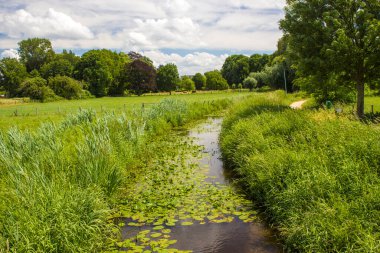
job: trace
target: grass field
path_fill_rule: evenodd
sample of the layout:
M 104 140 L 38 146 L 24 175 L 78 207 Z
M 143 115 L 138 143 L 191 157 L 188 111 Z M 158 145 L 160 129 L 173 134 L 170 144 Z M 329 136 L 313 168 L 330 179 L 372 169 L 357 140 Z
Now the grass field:
M 376 113 L 380 113 L 380 97 L 366 97 L 365 100 L 365 111 L 366 113 L 370 113 L 371 111 L 371 105 L 375 106 L 374 107 L 374 112 Z
M 196 102 L 205 102 L 229 98 L 236 98 L 246 96 L 251 93 L 243 92 L 208 92 L 208 93 L 172 95 L 149 95 L 138 97 L 110 97 L 82 100 L 66 100 L 48 103 L 21 103 L 12 99 L 10 103 L 3 99 L 4 103 L 0 103 L 0 129 L 8 129 L 14 125 L 22 129 L 32 129 L 38 126 L 43 122 L 57 122 L 61 120 L 68 114 L 75 113 L 82 109 L 90 109 L 100 113 L 114 113 L 119 114 L 126 111 L 130 111 L 134 109 L 140 109 L 144 106 L 146 108 L 151 106 L 167 98 L 177 99 L 191 103 Z
M 109 98 L 95 100 L 67 102 L 67 107 L 72 105 L 94 106 L 107 105 L 114 109 L 128 101 L 130 110 L 136 105 L 139 109 L 122 114 L 96 113 L 92 110 L 83 110 L 66 116 L 62 121 L 52 124 L 47 122 L 33 131 L 23 131 L 13 128 L 6 132 L 0 131 L 0 252 L 99 252 L 115 245 L 113 239 L 117 238 L 119 230 L 112 220 L 121 203 L 125 210 L 142 209 L 141 213 L 156 206 L 149 202 L 166 196 L 168 205 L 172 204 L 174 189 L 163 193 L 158 192 L 156 187 L 145 187 L 150 178 L 157 183 L 157 176 L 166 177 L 173 175 L 174 164 L 168 163 L 184 156 L 179 154 L 178 141 L 172 137 L 172 129 L 201 119 L 208 115 L 223 111 L 233 103 L 233 97 L 247 96 L 236 94 L 201 95 L 182 96 L 177 99 L 167 99 L 151 97 L 115 99 Z M 47 104 L 37 104 L 47 111 L 54 114 L 54 105 L 62 105 L 66 102 Z M 159 102 L 153 105 L 147 110 L 141 110 L 140 102 Z M 177 184 L 179 194 L 188 192 L 188 184 Z M 28 117 L 11 117 L 3 116 L 12 122 L 16 118 L 28 120 Z M 194 149 L 188 149 L 188 144 L 181 150 L 191 153 Z M 140 194 L 136 194 L 135 190 L 144 185 Z M 156 192 L 156 195 L 145 192 L 146 188 Z M 169 182 L 164 185 L 174 185 Z
M 379 210 L 380 196 L 380 131 L 375 125 L 362 123 L 349 116 L 335 114 L 333 110 L 307 111 L 296 111 L 288 109 L 287 104 L 281 98 L 275 97 L 250 99 L 233 106 L 224 122 L 221 138 L 221 146 L 224 160 L 228 166 L 234 170 L 238 177 L 238 181 L 244 192 L 248 194 L 268 219 L 278 230 L 284 242 L 287 252 L 380 252 L 380 214 Z M 370 98 L 366 103 L 377 102 L 379 98 Z

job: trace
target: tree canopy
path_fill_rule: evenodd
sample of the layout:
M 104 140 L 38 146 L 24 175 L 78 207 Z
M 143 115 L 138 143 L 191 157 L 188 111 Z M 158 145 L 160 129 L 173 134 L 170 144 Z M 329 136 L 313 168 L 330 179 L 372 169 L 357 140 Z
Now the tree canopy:
M 16 59 L 6 58 L 5 58 L 0 61 L 0 86 L 2 86 L 7 93 L 8 98 L 9 97 L 13 97 L 17 95 L 20 84 L 23 82 L 28 75 L 27 70 L 26 72 L 26 67 Z
M 174 64 L 170 63 L 165 65 L 160 65 L 157 71 L 157 86 L 158 90 L 163 91 L 170 91 L 175 90 L 179 83 L 180 82 L 178 70 L 177 66 Z
M 208 72 L 205 73 L 206 79 L 206 89 L 209 90 L 225 90 L 229 88 L 227 81 L 224 79 L 220 71 L 216 70 Z
M 380 30 L 380 2 L 376 0 L 363 1 L 359 0 L 309 1 L 293 0 L 287 0 L 286 14 L 285 19 L 281 21 L 281 28 L 289 38 L 289 43 L 297 71 L 297 75 L 304 80 L 309 80 L 310 84 L 322 89 L 330 88 L 325 83 L 335 82 L 340 86 L 356 89 L 357 97 L 357 113 L 359 117 L 364 117 L 364 88 L 366 83 L 370 83 L 377 78 L 380 72 L 380 42 L 379 38 Z
M 192 79 L 195 85 L 196 89 L 197 90 L 201 90 L 206 87 L 206 77 L 200 73 L 196 73 L 193 77 Z
M 30 72 L 35 69 L 39 70 L 45 63 L 49 63 L 53 58 L 55 53 L 54 52 L 50 40 L 42 38 L 31 38 L 29 39 L 23 40 L 18 43 L 19 47 L 18 51 L 20 58 L 21 62 L 25 64 L 27 71 Z
M 242 55 L 233 55 L 228 57 L 223 65 L 221 72 L 224 79 L 227 80 L 228 84 L 230 85 L 238 83 L 242 83 L 244 79 L 248 76 L 250 72 L 250 68 L 249 57 Z

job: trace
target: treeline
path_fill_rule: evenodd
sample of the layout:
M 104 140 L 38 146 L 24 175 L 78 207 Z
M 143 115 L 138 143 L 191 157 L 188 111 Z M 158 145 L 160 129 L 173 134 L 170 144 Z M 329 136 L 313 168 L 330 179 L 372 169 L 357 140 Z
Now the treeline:
M 29 97 L 33 100 L 46 101 L 51 101 L 59 99 L 77 99 L 93 97 L 114 96 L 123 96 L 130 93 L 139 95 L 149 92 L 158 92 L 206 90 L 219 90 L 248 88 L 252 89 L 267 86 L 274 88 L 283 87 L 284 79 L 283 73 L 285 70 L 288 80 L 292 78 L 291 70 L 284 64 L 278 55 L 278 51 L 272 55 L 263 55 L 255 54 L 250 57 L 242 55 L 234 55 L 227 58 L 221 71 L 216 70 L 203 73 L 198 73 L 193 76 L 180 76 L 176 65 L 172 63 L 155 67 L 152 60 L 135 52 L 126 53 L 122 52 L 118 53 L 107 49 L 100 49 L 87 51 L 80 58 L 71 51 L 63 50 L 61 54 L 54 52 L 51 42 L 47 39 L 39 38 L 32 38 L 18 42 L 19 59 L 11 58 L 5 58 L 0 61 L 0 88 L 7 97 Z

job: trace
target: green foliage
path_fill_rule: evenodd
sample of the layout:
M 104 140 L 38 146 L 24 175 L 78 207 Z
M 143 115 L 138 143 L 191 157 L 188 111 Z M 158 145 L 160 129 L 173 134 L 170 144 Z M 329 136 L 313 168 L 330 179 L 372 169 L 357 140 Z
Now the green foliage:
M 332 76 L 327 80 L 325 80 L 321 83 L 317 78 L 312 76 L 305 78 L 299 78 L 295 81 L 295 85 L 301 88 L 301 90 L 305 91 L 309 94 L 312 94 L 318 104 L 324 104 L 327 100 L 346 103 L 352 103 L 356 101 L 355 91 L 354 87 L 346 86 L 339 85 L 336 77 Z
M 288 251 L 293 252 L 378 252 L 380 236 L 378 228 L 380 219 L 378 208 L 380 189 L 379 163 L 380 149 L 379 129 L 323 112 L 296 111 L 288 109 L 280 97 L 243 102 L 232 110 L 224 123 L 221 141 L 224 161 L 235 171 L 244 190 L 262 210 L 270 222 L 277 227 Z
M 23 40 L 18 43 L 19 47 L 18 50 L 21 62 L 25 64 L 27 71 L 30 72 L 35 69 L 38 70 L 45 64 L 50 62 L 53 58 L 55 53 L 52 48 L 51 42 L 47 39 L 39 38 L 31 38 L 29 39 Z
M 227 80 L 228 84 L 231 85 L 234 83 L 242 83 L 244 79 L 248 76 L 250 72 L 250 68 L 249 57 L 242 55 L 232 55 L 227 58 L 224 63 L 221 71 L 223 78 Z
M 266 54 L 260 55 L 262 54 L 254 54 L 250 56 L 249 61 L 249 71 L 252 72 L 261 72 L 264 68 L 269 62 L 270 60 L 270 56 Z
M 80 60 L 81 57 L 78 56 L 73 52 L 71 50 L 67 51 L 65 48 L 62 52 L 63 53 L 55 54 L 54 60 L 56 61 L 63 60 L 69 61 L 72 66 L 76 66 L 76 65 Z
M 27 76 L 27 72 L 25 66 L 18 61 L 17 59 L 5 58 L 0 60 L 0 87 L 2 86 L 7 93 L 8 98 L 9 97 L 14 97 L 18 94 L 18 90 L 20 86 L 20 85 Z
M 206 72 L 205 75 L 207 81 L 206 82 L 206 89 L 209 90 L 225 90 L 229 88 L 227 81 L 226 81 L 218 70 L 213 70 L 215 71 Z
M 245 88 L 250 88 L 248 89 L 252 90 L 257 87 L 257 85 L 258 81 L 254 78 L 250 76 L 248 77 L 245 79 L 244 78 L 243 84 Z
M 30 97 L 30 99 L 34 100 L 38 100 L 42 102 L 47 102 L 57 100 L 57 97 L 54 92 L 51 88 L 47 86 L 47 81 L 44 79 L 40 77 L 35 77 L 33 78 L 29 78 L 24 81 L 20 86 L 19 91 L 22 96 L 26 97 Z
M 175 90 L 180 81 L 179 76 L 178 69 L 176 65 L 174 64 L 165 64 L 167 65 L 162 65 L 158 67 L 157 74 L 157 86 L 158 90 L 163 91 L 171 91 Z
M 206 86 L 206 77 L 200 73 L 196 73 L 193 77 L 192 79 L 195 85 L 196 90 L 201 90 L 205 88 Z
M 336 77 L 337 85 L 357 88 L 357 113 L 359 117 L 364 117 L 364 91 L 365 83 L 370 83 L 380 75 L 380 43 L 378 36 L 380 29 L 380 2 L 376 0 L 365 1 L 353 0 L 340 0 L 335 2 L 317 1 L 289 1 L 286 10 L 286 17 L 281 22 L 281 27 L 289 38 L 292 55 L 299 77 L 304 78 L 312 77 L 320 81 L 309 84 L 317 86 L 313 89 L 319 89 L 319 85 Z
M 71 77 L 72 75 L 74 66 L 70 63 L 70 61 L 64 59 L 60 59 L 58 60 L 54 60 L 48 63 L 43 65 L 40 70 L 41 76 L 46 79 L 60 75 L 61 76 L 66 76 Z
M 48 83 L 49 86 L 57 95 L 67 99 L 76 99 L 81 97 L 82 91 L 82 86 L 79 81 L 76 80 L 66 76 L 55 76 L 57 77 L 53 77 L 49 78 Z
M 192 91 L 196 89 L 195 86 L 195 84 L 191 78 L 187 76 L 184 76 L 181 81 L 181 88 L 184 90 L 188 91 Z
M 108 95 L 123 95 L 126 88 L 124 73 L 124 67 L 130 58 L 123 53 L 118 54 L 109 50 L 103 49 L 101 50 L 91 50 L 82 55 L 81 59 L 75 67 L 74 75 L 77 80 L 82 80 L 88 83 L 90 92 L 97 97 L 102 97 Z

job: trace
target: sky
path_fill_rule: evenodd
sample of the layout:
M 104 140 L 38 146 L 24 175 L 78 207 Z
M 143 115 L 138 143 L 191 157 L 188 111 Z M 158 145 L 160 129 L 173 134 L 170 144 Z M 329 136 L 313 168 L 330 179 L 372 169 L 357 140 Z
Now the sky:
M 0 57 L 17 57 L 18 42 L 26 38 L 37 37 L 50 39 L 56 52 L 66 49 L 71 49 L 79 55 L 91 49 L 105 48 L 123 52 L 136 51 L 152 59 L 156 66 L 161 64 L 174 63 L 178 66 L 181 75 L 192 74 L 221 68 L 227 56 L 233 54 L 272 53 L 276 48 L 277 42 L 282 34 L 278 27 L 278 22 L 284 15 L 285 0 L 105 0 L 0 0 Z

